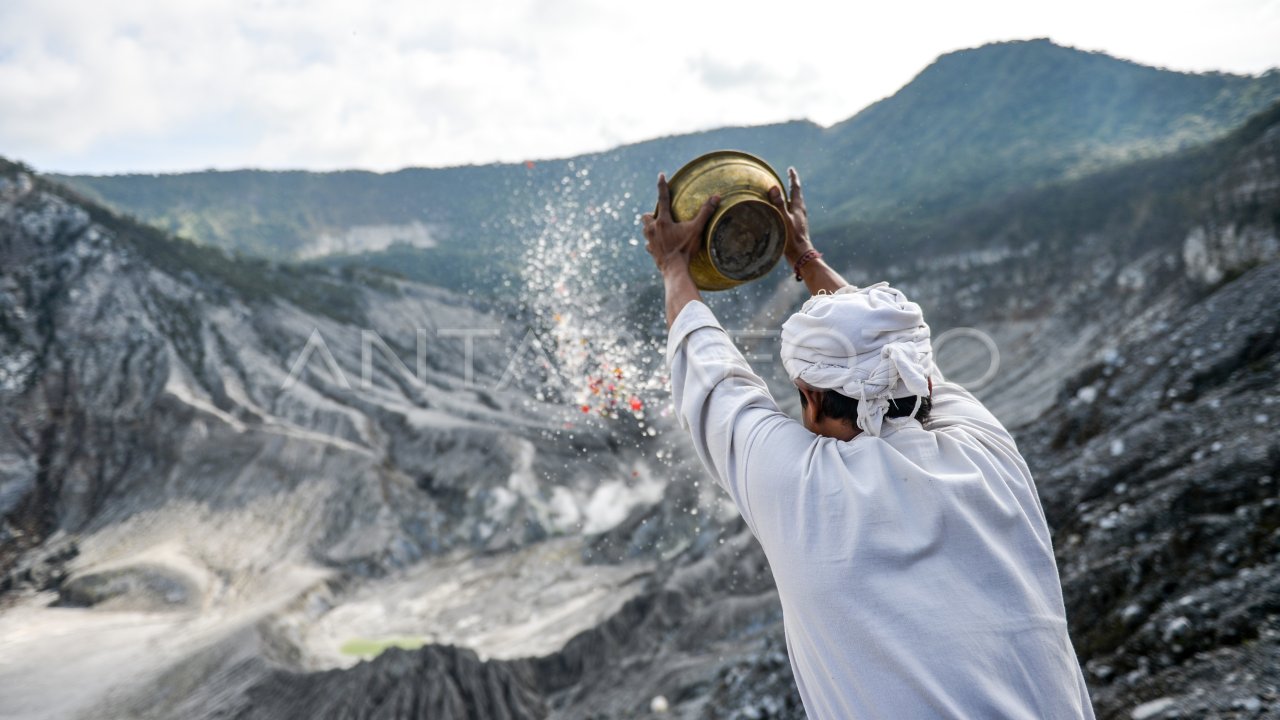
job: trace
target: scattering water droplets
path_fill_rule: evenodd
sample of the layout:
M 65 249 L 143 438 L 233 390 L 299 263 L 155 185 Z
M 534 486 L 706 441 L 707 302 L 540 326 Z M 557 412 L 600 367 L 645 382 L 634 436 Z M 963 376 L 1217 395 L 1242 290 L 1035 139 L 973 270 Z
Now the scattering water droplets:
M 662 357 L 652 342 L 642 339 L 627 320 L 632 299 L 627 284 L 616 270 L 621 252 L 633 253 L 639 242 L 634 236 L 626 242 L 604 236 L 631 193 L 600 202 L 597 194 L 591 202 L 581 200 L 589 183 L 590 167 L 575 168 L 572 162 L 557 186 L 544 187 L 539 236 L 528 244 L 522 266 L 524 306 L 542 327 L 536 328 L 568 386 L 565 401 L 585 414 L 611 420 L 627 416 L 634 420 L 643 420 L 646 406 L 653 404 L 667 389 L 656 362 Z M 656 435 L 651 426 L 644 435 Z

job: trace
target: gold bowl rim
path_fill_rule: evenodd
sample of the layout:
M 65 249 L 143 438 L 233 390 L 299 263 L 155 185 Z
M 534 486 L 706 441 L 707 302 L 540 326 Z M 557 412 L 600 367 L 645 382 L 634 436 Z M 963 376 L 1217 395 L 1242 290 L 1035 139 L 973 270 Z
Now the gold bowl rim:
M 777 185 L 780 189 L 784 187 L 783 181 L 774 168 L 766 161 L 755 155 L 744 151 L 731 149 L 723 149 L 705 153 L 687 162 L 674 173 L 667 181 L 670 196 L 675 194 L 671 187 L 676 184 L 687 175 L 696 171 L 706 161 L 723 157 L 735 157 L 753 162 L 769 172 L 777 182 Z M 768 202 L 768 188 L 763 191 L 763 198 Z M 785 191 L 784 192 L 784 202 L 786 202 Z M 655 205 L 655 215 L 658 209 Z M 671 204 L 674 210 L 674 203 Z

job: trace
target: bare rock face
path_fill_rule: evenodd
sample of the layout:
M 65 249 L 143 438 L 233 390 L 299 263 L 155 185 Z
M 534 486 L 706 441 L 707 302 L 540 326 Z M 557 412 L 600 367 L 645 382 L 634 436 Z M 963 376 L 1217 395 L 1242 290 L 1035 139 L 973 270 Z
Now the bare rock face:
M 477 311 L 436 289 L 390 280 L 351 282 L 323 271 L 302 278 L 265 266 L 237 263 L 111 215 L 7 162 L 0 175 L 0 511 L 0 634 L 31 627 L 30 646 L 5 650 L 35 658 L 0 671 L 7 704 L 20 716 L 133 713 L 171 667 L 205 664 L 224 640 L 273 617 L 315 617 L 369 580 L 390 576 L 434 556 L 484 556 L 576 534 L 602 479 L 624 488 L 636 481 L 639 450 L 620 446 L 607 428 L 526 394 L 519 380 L 504 388 L 487 387 L 509 367 L 502 352 L 476 353 L 469 370 L 464 344 L 449 331 L 484 327 L 510 337 L 504 318 Z M 291 635 L 264 633 L 267 662 L 250 663 L 254 678 L 278 666 L 312 669 L 316 661 Z M 74 632 L 96 650 L 64 664 L 38 634 Z M 480 674 L 484 681 L 467 691 L 443 689 L 427 706 L 454 709 L 475 705 L 474 691 L 505 676 Z M 599 594 L 573 621 L 586 625 L 621 601 Z M 298 284 L 326 289 L 323 297 L 271 293 Z M 139 626 L 129 633 L 109 619 L 119 610 Z M 538 706 L 520 701 L 510 704 L 526 717 Z M 465 651 L 449 662 L 470 668 Z M 117 698 L 109 711 L 100 704 L 107 693 Z M 51 693 L 63 680 L 77 690 Z
M 54 531 L 93 532 L 143 520 L 143 515 L 186 503 L 195 514 L 230 512 L 264 528 L 257 549 L 277 557 L 298 554 L 364 570 L 393 567 L 460 546 L 501 550 L 565 532 L 555 515 L 585 504 L 600 473 L 631 476 L 606 433 L 579 420 L 573 447 L 553 443 L 569 415 L 564 407 L 535 402 L 517 388 L 494 392 L 464 382 L 464 347 L 441 330 L 489 327 L 499 331 L 503 321 L 446 300 L 444 293 L 408 284 L 377 290 L 347 287 L 347 308 L 333 307 L 331 316 L 274 299 L 250 303 L 211 280 L 159 270 L 128 235 L 143 231 L 123 221 L 96 222 L 84 208 L 23 172 L 14 172 L 0 184 L 0 239 L 5 271 L 2 312 L 4 427 L 0 432 L 0 503 L 9 536 L 33 544 Z M 505 369 L 500 352 L 473 357 L 471 372 L 489 381 Z M 414 346 L 419 334 L 425 337 L 417 366 L 400 348 Z M 553 499 L 547 479 L 566 477 L 560 495 Z M 336 319 L 367 313 L 366 327 Z M 305 352 L 314 337 L 322 351 Z
M 1203 221 L 1191 229 L 1184 242 L 1183 257 L 1188 275 L 1204 282 L 1214 284 L 1257 265 L 1280 258 L 1280 242 L 1274 217 L 1267 217 L 1267 210 L 1280 203 L 1280 127 L 1271 127 L 1257 142 L 1242 150 L 1231 170 L 1215 184 L 1209 211 Z
M 397 720 L 403 718 L 430 718 L 444 720 L 542 720 L 549 713 L 539 694 L 532 687 L 529 669 L 518 663 L 481 662 L 473 651 L 447 646 L 432 646 L 415 652 L 393 649 L 381 654 L 376 660 L 347 670 L 297 675 L 276 671 L 247 693 L 247 707 L 233 716 L 239 720 L 274 720 L 278 718 L 324 718 L 334 720 Z
M 59 587 L 59 605 L 65 607 L 83 607 L 104 606 L 116 610 L 158 610 L 190 605 L 196 599 L 198 590 L 189 579 L 169 568 L 158 566 L 138 565 L 80 575 Z

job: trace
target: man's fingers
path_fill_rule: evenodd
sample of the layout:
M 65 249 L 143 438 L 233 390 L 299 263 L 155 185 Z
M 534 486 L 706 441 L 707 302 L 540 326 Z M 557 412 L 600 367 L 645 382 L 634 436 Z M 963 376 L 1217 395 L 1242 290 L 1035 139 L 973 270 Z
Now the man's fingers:
M 803 207 L 804 203 L 799 175 L 795 168 L 791 167 L 788 171 L 791 189 L 791 200 L 792 204 Z
M 658 210 L 657 217 L 664 219 L 671 219 L 669 191 L 666 178 L 664 173 L 660 173 L 658 177 Z
M 787 210 L 783 192 L 781 188 L 777 186 L 775 186 L 769 189 L 769 199 L 772 204 L 785 214 Z
M 712 214 L 720 202 L 720 197 L 716 195 L 709 198 L 700 209 L 699 212 L 692 221 L 693 225 L 701 232 Z
M 656 222 L 653 213 L 646 213 L 641 216 L 642 232 L 643 236 L 648 240 L 651 240 L 655 232 L 655 226 Z

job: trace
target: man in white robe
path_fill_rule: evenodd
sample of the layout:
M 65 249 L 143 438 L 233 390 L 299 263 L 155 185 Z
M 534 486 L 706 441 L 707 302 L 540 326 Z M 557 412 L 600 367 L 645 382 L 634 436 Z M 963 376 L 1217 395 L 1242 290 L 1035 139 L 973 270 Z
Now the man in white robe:
M 789 224 L 786 256 L 813 296 L 782 328 L 782 361 L 802 397 L 803 423 L 784 414 L 704 303 L 687 270 L 718 198 L 712 198 L 691 222 L 673 222 L 665 177 L 659 176 L 659 211 L 642 219 L 648 248 L 664 278 L 669 336 L 667 353 L 676 410 L 703 463 L 731 498 L 768 557 L 781 600 L 788 651 L 801 697 L 809 717 L 838 720 L 857 718 L 1094 718 L 1085 683 L 1071 643 L 1049 530 L 1030 473 L 1009 432 L 969 392 L 943 380 L 932 363 L 929 332 L 917 305 L 883 283 L 866 288 L 851 288 L 812 248 L 799 178 L 792 169 L 790 203 L 776 187 L 771 198 Z

